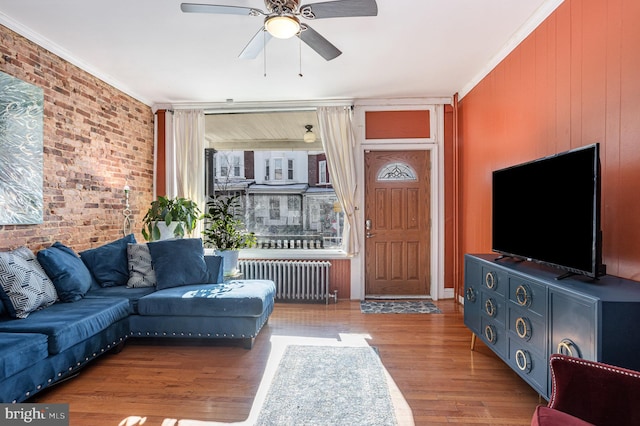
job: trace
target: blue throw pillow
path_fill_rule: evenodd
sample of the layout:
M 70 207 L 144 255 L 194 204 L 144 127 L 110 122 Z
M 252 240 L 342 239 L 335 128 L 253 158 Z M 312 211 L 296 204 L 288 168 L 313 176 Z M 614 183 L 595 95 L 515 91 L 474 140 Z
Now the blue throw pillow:
M 93 280 L 90 272 L 74 251 L 68 247 L 59 242 L 55 242 L 51 247 L 38 252 L 37 259 L 55 286 L 59 299 L 64 302 L 74 302 L 80 300 L 87 292 L 91 286 Z
M 4 304 L 11 318 L 27 318 L 31 312 L 50 306 L 58 299 L 56 289 L 30 249 L 26 247 L 21 247 L 13 251 L 0 253 L 0 298 Z
M 187 238 L 183 239 L 173 239 L 147 243 L 151 257 L 156 276 L 158 290 L 174 287 L 194 284 L 207 283 L 210 281 L 208 269 L 204 259 L 204 251 L 201 238 Z
M 80 252 L 80 258 L 89 270 L 94 278 L 101 287 L 112 287 L 126 284 L 129 278 L 127 248 L 128 243 L 137 243 L 133 234 L 128 235 L 112 242 L 93 249 Z

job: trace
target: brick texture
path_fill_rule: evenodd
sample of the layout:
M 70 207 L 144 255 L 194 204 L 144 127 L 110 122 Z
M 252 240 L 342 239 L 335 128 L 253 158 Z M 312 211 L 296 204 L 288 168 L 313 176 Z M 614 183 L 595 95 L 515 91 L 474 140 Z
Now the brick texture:
M 98 246 L 123 236 L 124 182 L 131 186 L 130 203 L 133 214 L 133 230 L 138 241 L 143 241 L 140 231 L 143 217 L 152 198 L 153 160 L 153 113 L 151 108 L 8 29 L 0 25 L 0 71 L 40 87 L 44 90 L 44 180 L 43 185 L 44 207 L 44 222 L 38 225 L 0 225 L 0 251 L 25 245 L 35 251 L 48 247 L 55 241 L 60 241 L 78 251 Z

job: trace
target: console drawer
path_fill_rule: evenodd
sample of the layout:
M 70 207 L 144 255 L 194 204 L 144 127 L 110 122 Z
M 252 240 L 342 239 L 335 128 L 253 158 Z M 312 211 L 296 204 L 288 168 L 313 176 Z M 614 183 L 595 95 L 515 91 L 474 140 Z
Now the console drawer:
M 507 293 L 508 289 L 508 275 L 503 271 L 499 269 L 488 266 L 482 266 L 482 274 L 480 278 L 484 288 L 491 291 L 503 296 Z
M 504 327 L 506 319 L 507 308 L 505 299 L 487 290 L 480 292 L 480 305 L 479 307 L 483 314 L 488 317 L 493 319 Z
M 546 316 L 547 306 L 547 287 L 537 283 L 525 280 L 518 277 L 511 276 L 509 279 L 509 300 L 511 301 L 520 307 L 525 308 L 543 317 Z
M 532 312 L 510 306 L 508 314 L 508 329 L 511 334 L 510 338 L 530 345 L 535 348 L 539 353 L 546 353 L 546 339 L 547 333 L 545 320 Z
M 498 324 L 493 320 L 483 316 L 481 319 L 481 330 L 480 337 L 486 344 L 500 356 L 504 358 L 506 356 L 507 340 L 506 331 L 503 325 Z
M 547 395 L 547 386 L 548 364 L 546 358 L 535 351 L 533 351 L 531 346 L 509 337 L 508 342 L 508 363 L 512 369 L 542 395 Z

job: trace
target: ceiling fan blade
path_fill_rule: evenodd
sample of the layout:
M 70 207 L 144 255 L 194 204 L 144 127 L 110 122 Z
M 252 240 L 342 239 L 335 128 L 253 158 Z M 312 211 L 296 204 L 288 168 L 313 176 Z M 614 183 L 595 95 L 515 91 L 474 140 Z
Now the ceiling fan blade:
M 245 7 L 221 5 L 200 4 L 190 3 L 182 3 L 181 8 L 182 12 L 189 13 L 204 13 L 223 14 L 240 15 L 251 16 L 264 15 L 265 13 L 258 9 Z
M 327 61 L 334 59 L 342 53 L 342 52 L 321 35 L 306 24 L 301 24 L 304 26 L 298 35 L 301 40 L 323 57 Z
M 255 59 L 263 49 L 266 44 L 272 39 L 272 36 L 262 27 L 254 36 L 245 47 L 238 57 L 241 59 Z
M 344 17 L 378 16 L 378 9 L 376 0 L 336 0 L 305 5 L 300 7 L 300 11 L 303 16 L 312 19 L 318 19 Z

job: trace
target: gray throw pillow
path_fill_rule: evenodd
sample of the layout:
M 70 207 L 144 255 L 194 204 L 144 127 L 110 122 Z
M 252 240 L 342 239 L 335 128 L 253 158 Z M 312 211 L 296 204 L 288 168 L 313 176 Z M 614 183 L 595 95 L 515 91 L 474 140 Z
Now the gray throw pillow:
M 26 247 L 21 247 L 13 251 L 0 253 L 0 297 L 12 318 L 26 318 L 32 312 L 54 304 L 58 298 L 55 287 L 39 263 L 31 250 Z
M 127 249 L 129 276 L 127 287 L 131 288 L 146 287 L 151 287 L 155 286 L 157 282 L 155 272 L 152 266 L 152 259 L 147 244 L 130 244 L 127 245 Z

